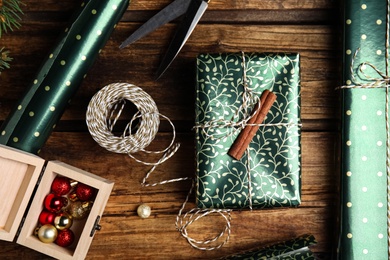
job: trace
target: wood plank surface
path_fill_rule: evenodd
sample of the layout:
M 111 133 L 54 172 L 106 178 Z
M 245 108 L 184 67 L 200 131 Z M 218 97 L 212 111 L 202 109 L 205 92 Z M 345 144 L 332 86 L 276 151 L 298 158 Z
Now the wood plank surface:
M 88 254 L 87 259 L 214 259 L 258 246 L 264 246 L 292 238 L 306 233 L 313 234 L 319 242 L 313 249 L 320 259 L 328 259 L 335 252 L 337 227 L 338 201 L 338 139 L 339 131 L 337 87 L 341 81 L 339 8 L 336 1 L 328 0 L 212 0 L 203 18 L 174 62 L 160 80 L 154 81 L 154 74 L 161 58 L 177 26 L 177 21 L 167 24 L 146 37 L 122 50 L 117 47 L 129 35 L 160 9 L 169 4 L 172 0 L 133 0 L 130 6 L 75 96 L 40 154 L 45 160 L 59 160 L 113 181 L 115 185 L 101 222 L 102 230 L 96 234 Z M 192 130 L 194 119 L 194 98 L 195 56 L 201 52 L 236 52 L 241 50 L 247 52 L 299 52 L 301 56 L 302 116 L 303 125 L 302 142 L 302 205 L 297 208 L 236 211 L 232 213 L 232 234 L 229 242 L 220 249 L 208 252 L 193 249 L 175 228 L 176 216 L 191 186 L 189 181 L 143 188 L 140 184 L 148 169 L 125 155 L 108 152 L 92 140 L 85 123 L 85 112 L 89 101 L 96 92 L 107 84 L 115 82 L 128 82 L 139 86 L 151 95 L 161 112 L 172 120 L 177 128 L 180 151 L 152 174 L 151 181 L 194 176 L 194 134 Z M 0 44 L 10 50 L 13 58 L 11 68 L 0 75 L 0 121 L 4 120 L 31 81 L 59 34 L 64 28 L 74 8 L 80 4 L 80 0 L 24 0 L 22 25 L 20 29 L 2 36 Z M 0 259 L 49 259 L 45 255 L 13 243 L 0 241 Z M 210 217 L 191 226 L 190 231 L 197 239 L 212 234 L 222 228 L 219 217 Z M 159 132 L 149 149 L 157 149 L 166 146 L 171 140 L 170 125 L 163 118 Z M 152 206 L 152 216 L 146 220 L 137 217 L 136 208 L 143 202 Z M 193 195 L 186 209 L 195 207 Z M 141 158 L 151 160 L 156 158 L 139 154 Z M 124 125 L 128 118 L 124 117 L 120 124 Z

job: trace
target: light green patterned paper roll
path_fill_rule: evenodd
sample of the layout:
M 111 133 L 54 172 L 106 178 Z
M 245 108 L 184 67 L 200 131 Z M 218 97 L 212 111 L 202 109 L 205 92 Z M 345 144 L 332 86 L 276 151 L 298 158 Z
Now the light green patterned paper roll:
M 368 86 L 377 79 L 383 80 L 382 76 L 370 66 L 373 65 L 380 71 L 386 74 L 386 32 L 387 0 L 362 0 L 358 1 L 346 0 L 344 7 L 344 63 L 343 84 L 348 87 L 342 88 L 342 151 L 341 184 L 341 229 L 339 243 L 339 259 L 346 260 L 362 260 L 369 259 L 382 260 L 389 259 L 387 195 L 386 144 L 387 140 L 386 125 L 386 85 L 384 81 L 373 87 Z M 351 63 L 353 67 L 351 72 Z

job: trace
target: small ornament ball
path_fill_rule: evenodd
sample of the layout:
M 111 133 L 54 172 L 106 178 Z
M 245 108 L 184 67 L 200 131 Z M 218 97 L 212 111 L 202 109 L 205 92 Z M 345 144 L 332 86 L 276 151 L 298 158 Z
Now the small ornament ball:
M 87 217 L 92 207 L 92 202 L 75 201 L 74 203 L 73 201 L 67 209 L 68 213 L 75 219 L 83 219 Z
M 37 233 L 38 237 L 42 242 L 47 243 L 51 243 L 55 241 L 57 237 L 58 233 L 56 228 L 52 225 L 50 224 L 46 224 L 42 226 L 41 226 L 38 231 Z
M 62 247 L 67 247 L 71 245 L 74 241 L 74 237 L 75 238 L 73 231 L 69 229 L 65 229 L 60 231 L 59 232 L 57 238 L 55 241 L 56 244 Z
M 87 201 L 93 199 L 95 192 L 94 188 L 91 187 L 87 185 L 82 183 L 78 183 L 78 184 L 76 187 L 76 192 L 75 190 L 78 199 L 83 201 Z
M 151 209 L 148 205 L 144 204 L 141 204 L 137 209 L 137 213 L 139 217 L 144 218 L 148 218 L 151 214 Z
M 40 213 L 39 218 L 39 223 L 42 225 L 49 224 L 53 224 L 54 220 L 56 216 L 56 214 L 52 212 L 46 211 L 48 210 L 44 210 Z
M 68 214 L 64 212 L 63 212 L 59 214 L 54 218 L 54 225 L 58 230 L 62 230 L 67 229 L 71 227 L 73 223 L 73 221 L 72 217 Z
M 58 212 L 67 206 L 68 202 L 67 198 L 55 195 L 54 193 L 51 193 L 47 195 L 44 200 L 44 207 L 50 212 Z
M 65 195 L 69 193 L 70 192 L 72 187 L 69 179 L 65 177 L 57 176 L 53 181 L 51 187 L 52 192 L 56 195 L 59 196 Z

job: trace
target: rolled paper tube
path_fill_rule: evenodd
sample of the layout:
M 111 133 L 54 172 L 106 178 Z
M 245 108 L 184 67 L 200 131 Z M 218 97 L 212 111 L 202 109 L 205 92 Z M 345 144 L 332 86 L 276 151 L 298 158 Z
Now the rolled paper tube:
M 253 116 L 248 121 L 248 125 L 242 130 L 233 144 L 229 150 L 228 154 L 234 158 L 240 160 L 248 146 L 251 141 L 259 128 L 261 123 L 263 122 L 266 116 L 273 104 L 276 99 L 276 95 L 268 90 L 265 90 L 262 94 L 260 100 L 260 105 L 258 102 L 255 107 L 254 112 L 252 112 Z
M 0 143 L 9 146 L 31 153 L 38 153 L 45 143 L 62 115 L 69 101 L 76 92 L 87 72 L 108 40 L 115 26 L 129 6 L 129 0 L 90 0 L 82 3 L 79 9 L 75 13 L 69 27 L 65 29 L 57 43 L 46 59 L 29 88 L 0 128 Z
M 313 252 L 311 250 L 311 246 L 318 244 L 314 236 L 309 234 L 308 234 L 295 238 L 269 246 L 256 248 L 255 249 L 228 256 L 221 259 L 227 260 L 260 259 L 287 259 L 314 260 L 316 259 Z

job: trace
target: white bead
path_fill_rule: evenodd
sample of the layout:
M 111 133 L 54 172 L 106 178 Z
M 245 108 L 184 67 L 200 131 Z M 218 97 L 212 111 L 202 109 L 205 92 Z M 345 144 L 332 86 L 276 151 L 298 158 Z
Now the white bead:
M 145 204 L 141 204 L 137 209 L 137 215 L 138 213 L 139 217 L 144 218 L 148 218 L 151 214 L 151 208 L 147 205 Z

